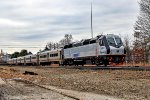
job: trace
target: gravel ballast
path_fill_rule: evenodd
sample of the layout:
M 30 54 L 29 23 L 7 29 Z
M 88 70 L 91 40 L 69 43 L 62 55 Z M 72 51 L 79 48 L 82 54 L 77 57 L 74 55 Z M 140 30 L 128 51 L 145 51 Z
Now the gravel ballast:
M 141 100 L 141 99 L 145 100 L 149 100 L 150 98 L 150 72 L 148 71 L 138 71 L 118 70 L 85 70 L 73 69 L 55 68 L 51 68 L 31 67 L 22 67 L 16 66 L 18 67 L 0 67 L 0 77 L 5 78 L 23 78 L 39 84 L 44 85 L 55 86 L 64 89 L 74 90 L 78 91 L 89 92 L 117 97 L 118 98 L 122 98 L 128 100 Z M 39 75 L 23 75 L 22 73 L 26 72 L 24 71 L 32 71 L 38 74 Z

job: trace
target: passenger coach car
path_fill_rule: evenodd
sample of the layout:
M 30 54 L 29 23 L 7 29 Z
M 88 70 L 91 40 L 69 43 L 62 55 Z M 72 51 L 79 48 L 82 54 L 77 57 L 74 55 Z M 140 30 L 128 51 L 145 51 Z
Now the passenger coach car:
M 27 55 L 22 57 L 14 58 L 8 60 L 7 63 L 11 65 L 47 65 L 54 64 L 58 64 L 62 63 L 63 58 L 62 57 L 62 49 L 57 49 L 59 50 L 51 50 L 40 52 L 36 54 L 32 55 Z

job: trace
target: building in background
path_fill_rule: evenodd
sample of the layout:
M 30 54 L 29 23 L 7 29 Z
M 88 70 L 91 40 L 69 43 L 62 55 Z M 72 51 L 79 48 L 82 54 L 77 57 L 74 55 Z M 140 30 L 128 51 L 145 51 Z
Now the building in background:
M 1 50 L 0 55 L 0 63 L 6 63 L 8 59 L 9 60 L 11 57 L 11 55 L 3 52 L 2 48 Z

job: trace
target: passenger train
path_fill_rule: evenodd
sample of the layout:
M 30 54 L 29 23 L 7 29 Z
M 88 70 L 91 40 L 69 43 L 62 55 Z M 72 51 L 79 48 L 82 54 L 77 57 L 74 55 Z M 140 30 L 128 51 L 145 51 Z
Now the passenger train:
M 27 55 L 22 57 L 14 58 L 8 60 L 8 64 L 13 65 L 45 65 L 58 64 L 63 66 L 64 65 L 82 65 L 82 66 L 86 64 L 103 65 L 108 65 L 112 63 L 123 63 L 125 60 L 126 51 L 121 39 L 119 36 L 113 34 L 110 34 L 106 35 L 100 35 L 94 38 L 82 40 L 79 42 L 72 43 L 68 45 L 65 45 L 63 48 L 55 50 L 49 50 L 37 53 L 38 54 L 31 55 Z

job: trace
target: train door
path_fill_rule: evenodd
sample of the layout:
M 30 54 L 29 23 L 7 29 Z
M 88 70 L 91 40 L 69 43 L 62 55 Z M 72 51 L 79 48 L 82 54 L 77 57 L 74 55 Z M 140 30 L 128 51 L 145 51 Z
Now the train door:
M 31 63 L 31 59 L 32 59 L 30 55 L 30 61 Z
M 40 65 L 39 56 L 39 54 L 37 54 L 37 65 Z
M 61 49 L 59 56 L 60 57 L 59 66 L 62 65 L 63 65 L 64 55 L 63 49 L 62 51 Z
M 49 53 L 47 53 L 47 62 L 49 62 Z
M 24 56 L 24 65 L 26 65 L 26 60 Z
M 99 41 L 100 48 L 99 49 L 99 54 L 102 55 L 106 55 L 107 53 L 107 52 L 104 42 L 103 38 L 102 37 Z
M 99 41 L 101 40 L 96 40 L 96 57 L 98 57 L 99 53 Z

